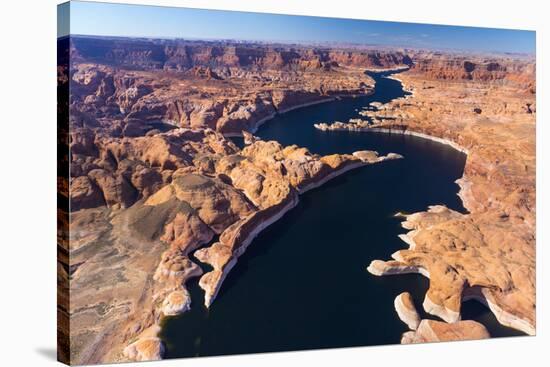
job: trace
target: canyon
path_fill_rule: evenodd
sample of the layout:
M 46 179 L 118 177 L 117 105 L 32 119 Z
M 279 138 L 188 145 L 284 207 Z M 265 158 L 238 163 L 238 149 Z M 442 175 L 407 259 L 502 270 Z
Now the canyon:
M 298 204 L 301 195 L 352 169 L 403 158 L 395 153 L 380 155 L 374 151 L 319 155 L 301 147 L 255 137 L 253 133 L 271 118 L 300 107 L 372 94 L 377 86 L 366 70 L 393 70 L 411 95 L 370 108 L 366 117 L 377 119 L 359 128 L 348 122 L 337 128 L 374 132 L 410 132 L 443 139 L 469 153 L 459 195 L 468 211 L 465 215 L 442 206 L 432 206 L 425 212 L 404 215 L 403 227 L 411 231 L 401 237 L 410 247 L 392 255 L 395 260 L 372 262 L 368 270 L 375 275 L 420 272 L 430 277 L 430 287 L 423 305 L 426 311 L 447 321 L 415 320 L 416 334 L 407 334 L 410 342 L 429 341 L 428 334 L 457 335 L 464 340 L 469 329 L 476 333 L 472 338 L 485 337 L 483 329 L 469 325 L 459 332 L 449 331 L 448 326 L 460 321 L 460 304 L 468 298 L 484 301 L 502 323 L 534 335 L 535 327 L 535 99 L 534 62 L 524 59 L 471 57 L 411 50 L 355 50 L 295 45 L 111 38 L 70 37 L 70 68 L 58 68 L 58 83 L 70 83 L 69 122 L 70 182 L 61 181 L 71 204 L 70 234 L 66 249 L 70 255 L 68 270 L 59 269 L 70 281 L 70 323 L 71 361 L 76 364 L 161 359 L 166 348 L 158 336 L 164 317 L 179 314 L 197 306 L 185 286 L 190 279 L 198 278 L 206 307 L 212 307 L 226 277 L 258 234 Z M 230 137 L 244 137 L 245 144 L 239 148 Z
M 393 261 L 372 263 L 368 270 L 378 275 L 420 271 L 430 277 L 430 289 L 426 295 L 423 308 L 449 322 L 460 321 L 460 307 L 463 299 L 475 298 L 488 305 L 501 323 L 531 334 L 535 333 L 535 133 L 536 105 L 534 83 L 534 65 L 527 63 L 506 64 L 489 63 L 479 68 L 470 63 L 452 73 L 447 63 L 437 60 L 432 70 L 426 70 L 425 62 L 398 77 L 413 95 L 376 107 L 364 114 L 375 119 L 374 123 L 346 123 L 316 125 L 321 130 L 346 130 L 364 132 L 414 135 L 448 144 L 468 155 L 463 177 L 457 181 L 461 188 L 459 195 L 469 213 L 464 215 L 440 206 L 433 206 L 425 212 L 406 215 L 402 226 L 411 231 L 401 238 L 409 245 L 409 249 L 393 253 Z
M 446 144 L 468 155 L 464 176 L 457 181 L 461 189 L 459 195 L 469 213 L 463 214 L 436 205 L 423 212 L 404 215 L 403 227 L 411 231 L 401 237 L 410 248 L 392 254 L 392 261 L 373 261 L 368 268 L 371 273 L 379 275 L 419 272 L 430 278 L 430 287 L 424 302 L 424 310 L 449 322 L 460 321 L 460 308 L 463 300 L 474 298 L 487 305 L 502 324 L 519 329 L 530 335 L 535 334 L 535 166 L 535 131 L 536 127 L 535 68 L 532 62 L 511 62 L 506 60 L 478 65 L 469 61 L 461 63 L 437 59 L 419 62 L 409 71 L 398 76 L 411 95 L 388 103 L 370 106 L 361 114 L 367 118 L 344 122 L 316 124 L 316 128 L 323 131 L 343 131 L 412 135 Z

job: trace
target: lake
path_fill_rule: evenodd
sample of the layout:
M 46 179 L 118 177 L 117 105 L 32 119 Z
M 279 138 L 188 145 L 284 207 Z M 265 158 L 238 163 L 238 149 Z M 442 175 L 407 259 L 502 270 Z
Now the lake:
M 405 95 L 400 82 L 386 77 L 387 73 L 372 74 L 376 81 L 376 92 L 371 96 L 343 99 L 303 108 L 280 115 L 262 125 L 255 134 L 265 140 L 276 140 L 285 145 L 296 144 L 318 154 L 349 153 L 359 150 L 375 150 L 382 154 L 393 152 L 403 155 L 404 159 L 390 161 L 353 170 L 300 197 L 300 203 L 280 220 L 266 229 L 256 238 L 228 276 L 211 308 L 207 310 L 203 304 L 204 296 L 196 278 L 187 284 L 193 301 L 190 312 L 165 319 L 161 336 L 166 346 L 165 358 L 173 358 L 390 344 L 397 344 L 407 328 L 398 318 L 393 305 L 395 297 L 404 290 L 410 292 L 422 317 L 437 318 L 424 314 L 421 305 L 430 281 L 418 274 L 378 277 L 365 271 L 373 259 L 389 259 L 392 253 L 408 246 L 396 236 L 407 231 L 400 226 L 401 219 L 393 216 L 398 212 L 409 213 L 426 210 L 429 205 L 442 204 L 457 211 L 466 212 L 457 194 L 459 187 L 454 181 L 462 176 L 466 156 L 446 145 L 411 136 L 338 131 L 319 131 L 313 127 L 313 123 L 343 121 L 359 116 L 357 111 L 373 101 L 386 102 Z M 483 323 L 494 337 L 524 335 L 517 331 L 500 325 L 489 310 L 474 300 L 463 304 L 463 319 L 472 319 Z

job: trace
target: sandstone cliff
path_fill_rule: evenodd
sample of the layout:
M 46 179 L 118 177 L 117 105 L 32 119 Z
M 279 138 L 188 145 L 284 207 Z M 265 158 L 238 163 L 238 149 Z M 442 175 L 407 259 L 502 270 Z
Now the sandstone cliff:
M 85 60 L 97 63 L 141 69 L 186 70 L 199 66 L 218 68 L 226 67 L 267 69 L 329 69 L 340 64 L 365 68 L 390 68 L 396 65 L 412 65 L 412 59 L 401 51 L 347 50 L 295 45 L 277 44 L 266 45 L 264 44 L 175 40 L 136 39 L 85 37 L 71 37 L 71 59 L 80 62 Z
M 431 342 L 440 342 L 470 340 L 477 340 L 490 338 L 490 335 L 486 328 L 480 323 L 470 320 L 449 323 L 427 319 L 420 320 L 411 296 L 409 293 L 405 292 L 396 297 L 395 302 L 395 308 L 399 317 L 411 330 L 402 335 L 401 344 L 411 344 Z

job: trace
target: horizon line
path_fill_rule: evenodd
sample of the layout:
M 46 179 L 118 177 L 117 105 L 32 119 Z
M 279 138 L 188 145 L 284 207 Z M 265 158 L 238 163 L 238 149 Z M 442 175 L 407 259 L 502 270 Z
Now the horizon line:
M 183 41 L 198 41 L 213 42 L 217 41 L 228 42 L 241 42 L 265 44 L 295 45 L 306 46 L 331 45 L 369 47 L 381 47 L 391 49 L 395 49 L 412 50 L 457 53 L 461 52 L 480 55 L 486 54 L 497 55 L 516 55 L 536 57 L 536 50 L 533 52 L 521 52 L 505 51 L 485 50 L 437 47 L 426 47 L 404 46 L 393 45 L 378 43 L 361 43 L 350 41 L 325 41 L 303 40 L 294 40 L 272 39 L 273 40 L 260 39 L 201 37 L 164 36 L 132 35 L 111 35 L 70 33 L 56 38 L 58 39 L 74 37 L 105 38 L 116 38 L 137 39 Z

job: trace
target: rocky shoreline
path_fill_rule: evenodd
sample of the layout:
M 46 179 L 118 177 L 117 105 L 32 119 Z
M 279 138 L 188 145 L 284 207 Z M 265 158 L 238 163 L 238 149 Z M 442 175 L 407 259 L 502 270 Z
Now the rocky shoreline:
M 467 340 L 477 340 L 490 338 L 490 334 L 484 326 L 477 322 L 469 320 L 467 321 L 443 322 L 427 319 L 420 319 L 411 295 L 407 292 L 403 292 L 396 297 L 394 302 L 395 310 L 399 318 L 408 326 L 411 331 L 403 333 L 401 340 L 401 344 L 410 344 L 432 342 L 437 342 Z
M 238 248 L 232 252 L 230 260 L 226 260 L 221 266 L 217 266 L 218 262 L 214 259 L 207 248 L 199 250 L 195 255 L 200 261 L 210 264 L 214 267 L 214 272 L 221 272 L 216 277 L 213 284 L 208 276 L 204 276 L 199 284 L 205 292 L 205 306 L 210 307 L 216 296 L 221 286 L 223 281 L 229 272 L 237 262 L 238 257 L 244 253 L 252 241 L 261 231 L 281 218 L 287 212 L 296 206 L 299 200 L 298 195 L 304 194 L 308 191 L 319 187 L 330 180 L 335 178 L 353 169 L 359 168 L 364 166 L 389 160 L 398 159 L 402 158 L 400 155 L 391 153 L 386 156 L 379 157 L 376 152 L 370 152 L 368 158 L 362 158 L 361 152 L 357 152 L 352 156 L 357 157 L 357 161 L 353 163 L 344 164 L 344 166 L 316 179 L 304 186 L 296 185 L 296 195 L 292 195 L 290 200 L 280 208 L 267 215 L 267 217 L 254 224 L 249 228 L 244 229 L 244 234 L 239 233 L 238 245 L 234 237 L 232 237 L 230 246 Z M 254 214 L 240 225 L 242 229 L 247 224 L 254 221 L 254 216 L 260 216 L 263 212 L 259 212 Z M 273 206 L 264 210 L 267 211 L 273 211 Z
M 531 315 L 522 317 L 505 310 L 494 301 L 495 297 L 488 288 L 468 287 L 464 285 L 457 285 L 458 289 L 450 293 L 457 292 L 463 296 L 449 298 L 437 296 L 435 301 L 429 296 L 435 292 L 428 292 L 425 297 L 423 308 L 429 313 L 437 316 L 449 323 L 457 323 L 460 319 L 460 304 L 467 299 L 475 299 L 488 307 L 500 324 L 522 331 L 529 335 L 535 335 L 535 327 Z M 420 123 L 411 127 L 403 117 L 398 122 L 390 120 L 384 120 L 390 111 L 404 105 L 395 100 L 385 105 L 376 106 L 376 110 L 384 112 L 381 122 L 362 124 L 352 121 L 345 123 L 338 122 L 333 124 L 315 124 L 315 128 L 324 131 L 344 131 L 400 134 L 414 136 L 444 144 L 468 156 L 467 161 L 472 161 L 471 149 L 456 142 L 456 134 L 452 139 L 442 136 L 436 136 L 432 133 L 427 133 Z M 402 250 L 392 255 L 394 260 L 385 262 L 375 260 L 368 266 L 368 271 L 375 275 L 386 275 L 412 273 L 419 273 L 430 279 L 430 272 L 427 267 L 411 264 L 411 260 L 402 256 Z M 462 177 L 456 181 L 460 188 L 458 195 L 467 209 L 474 212 L 480 208 L 480 204 L 473 191 L 474 183 L 466 170 Z M 406 217 L 403 227 L 412 230 L 408 233 L 398 236 L 409 245 L 409 252 L 416 252 L 417 248 L 414 238 L 422 231 L 414 225 L 413 215 Z M 430 215 L 442 216 L 448 220 L 461 220 L 462 216 L 458 213 L 450 216 L 445 212 L 449 209 L 442 207 L 432 207 L 427 210 Z M 402 77 L 388 76 L 403 83 Z M 406 90 L 413 92 L 418 88 L 410 86 Z M 530 221 L 525 221 L 526 226 L 532 227 Z M 411 94 L 407 99 L 413 98 L 416 94 Z M 471 289 L 477 289 L 473 296 Z M 425 131 L 415 131 L 420 128 Z M 371 115 L 376 116 L 376 111 Z M 434 281 L 432 281 L 432 290 Z
M 246 130 L 252 134 L 257 132 L 258 128 L 264 124 L 277 116 L 302 108 L 316 105 L 334 101 L 340 98 L 356 98 L 360 96 L 365 96 L 372 95 L 375 91 L 369 91 L 371 92 L 360 94 L 343 94 L 337 95 L 322 99 L 304 103 L 302 103 L 282 109 L 276 111 L 267 116 L 262 118 L 256 122 L 252 123 L 252 127 L 250 129 Z M 231 132 L 227 133 L 223 133 L 224 137 L 242 137 L 244 133 L 240 132 Z
M 377 68 L 370 67 L 366 68 L 367 73 L 368 72 L 379 73 L 396 73 L 403 72 L 409 70 L 410 70 L 410 66 L 402 66 L 400 67 Z M 391 78 L 391 75 L 386 77 Z
M 357 168 L 374 163 L 381 162 L 388 160 L 399 159 L 404 158 L 400 155 L 395 153 L 389 153 L 387 156 L 377 157 L 374 162 L 366 160 L 361 161 L 354 164 L 350 164 L 344 167 L 337 171 L 334 171 L 318 181 L 310 184 L 305 187 L 298 189 L 299 194 L 302 194 L 310 190 L 317 188 L 321 186 L 330 180 L 339 176 L 353 169 Z M 354 152 L 353 155 L 359 157 L 361 152 Z
M 155 277 L 156 281 L 155 299 L 159 299 L 152 314 L 157 315 L 152 323 L 124 349 L 124 357 L 136 360 L 149 360 L 162 358 L 164 346 L 158 335 L 162 321 L 167 316 L 172 316 L 190 309 L 190 302 L 185 286 L 186 281 L 194 276 L 200 276 L 199 285 L 205 292 L 204 303 L 206 307 L 211 307 L 228 273 L 237 263 L 238 259 L 246 250 L 253 240 L 261 231 L 281 218 L 299 203 L 299 195 L 318 187 L 330 180 L 341 175 L 350 170 L 368 165 L 390 160 L 402 158 L 399 154 L 380 156 L 375 152 L 361 151 L 348 156 L 335 155 L 326 157 L 327 166 L 323 169 L 317 168 L 313 175 L 291 182 L 288 193 L 277 204 L 268 206 L 243 217 L 228 227 L 220 234 L 219 241 L 207 247 L 200 248 L 193 254 L 198 260 L 211 266 L 213 270 L 204 274 L 191 268 L 185 267 L 173 276 L 163 268 L 167 266 L 162 261 L 155 273 L 164 275 Z M 256 156 L 263 151 L 269 152 L 273 147 L 282 152 L 282 147 L 276 142 L 265 142 L 249 136 L 249 143 L 241 154 L 260 160 L 255 163 L 261 168 L 263 159 L 272 159 L 271 154 L 263 158 Z M 159 206 L 171 199 L 175 194 L 178 198 L 177 187 L 173 189 L 169 186 L 148 198 L 146 204 Z M 306 159 L 300 158 L 299 161 L 308 161 L 315 165 L 318 158 L 305 155 Z M 174 249 L 170 247 L 161 258 L 173 258 Z M 251 201 L 262 205 L 246 188 L 245 193 Z M 301 148 L 292 148 L 298 150 L 300 157 L 304 157 Z M 178 295 L 176 304 L 173 300 L 175 291 Z M 180 261 L 169 266 L 182 266 Z M 291 149 L 289 156 L 294 156 Z M 183 253 L 184 257 L 188 251 Z M 181 258 L 186 261 L 186 257 Z
M 457 303 L 461 303 L 471 299 L 478 301 L 488 307 L 495 316 L 500 324 L 519 330 L 529 335 L 535 335 L 535 327 L 528 320 L 520 318 L 504 310 L 495 303 L 491 301 L 492 297 L 486 289 L 482 289 L 478 287 L 471 287 L 464 289 L 462 296 L 459 300 L 455 300 L 454 307 L 449 308 L 444 305 L 435 302 L 430 299 L 429 294 L 426 294 L 423 304 L 423 307 L 426 312 L 439 317 L 449 323 L 456 323 L 461 319 L 459 310 L 457 312 Z M 428 270 L 420 266 L 406 265 L 400 250 L 392 255 L 393 261 L 385 261 L 375 260 L 366 268 L 370 273 L 377 276 L 397 275 L 418 273 L 430 279 L 430 274 Z M 416 226 L 410 226 L 409 219 L 413 219 L 423 213 L 417 213 L 405 216 L 406 220 L 402 223 L 402 227 L 410 230 L 407 234 L 399 236 L 403 241 L 409 245 L 409 250 L 413 250 L 417 247 L 414 238 L 419 232 L 413 229 Z M 443 206 L 434 206 L 429 208 L 428 213 L 436 213 L 450 210 Z
M 341 126 L 331 127 L 331 125 L 315 124 L 314 127 L 319 130 L 324 131 L 343 131 L 364 132 L 397 134 L 413 136 L 433 141 L 442 144 L 447 145 L 458 151 L 467 155 L 469 150 L 448 139 L 441 138 L 427 134 L 398 127 L 394 128 L 388 127 L 389 128 L 377 127 L 357 127 L 350 123 L 343 127 Z
M 323 124 L 314 124 L 314 127 L 322 131 L 342 131 L 365 132 L 409 135 L 425 139 L 449 146 L 462 153 L 468 155 L 469 152 L 467 148 L 463 147 L 451 140 L 416 131 L 412 131 L 403 126 L 376 127 L 371 125 L 367 127 L 358 127 L 351 123 L 346 124 L 329 125 Z M 487 291 L 482 289 L 475 294 L 469 294 L 463 297 L 461 302 L 473 299 L 485 305 L 490 309 L 501 324 L 520 330 L 529 335 L 535 335 L 535 327 L 527 321 L 504 311 L 494 303 L 490 302 L 487 295 Z M 391 262 L 382 262 L 375 260 L 371 263 L 367 269 L 371 274 L 379 276 L 418 273 L 423 275 L 429 279 L 431 274 L 425 268 L 412 266 L 403 266 L 398 252 L 392 255 L 395 260 L 395 265 Z M 427 294 L 422 307 L 429 313 L 439 317 L 451 324 L 460 321 L 460 313 L 439 304 L 434 303 Z M 461 199 L 466 207 L 468 207 L 468 194 L 464 193 L 471 187 L 472 184 L 465 175 L 456 182 L 461 187 L 457 194 Z M 408 244 L 410 249 L 415 249 L 414 236 L 415 232 L 414 230 L 399 236 L 404 242 Z M 403 81 L 396 76 L 392 75 L 387 77 L 401 82 Z M 414 97 L 414 88 L 408 88 L 410 93 L 410 98 Z M 404 221 L 403 227 L 410 229 Z M 399 297 L 399 302 L 396 298 L 396 304 L 402 301 Z
M 301 103 L 291 107 L 282 110 L 278 110 L 268 115 L 255 122 L 247 122 L 248 124 L 252 124 L 252 127 L 247 130 L 251 133 L 257 132 L 258 128 L 275 117 L 282 114 L 301 108 L 315 105 L 333 101 L 337 98 L 332 96 L 331 98 L 327 98 L 315 101 L 305 103 Z M 228 133 L 223 133 L 224 137 L 230 138 L 231 137 L 243 137 L 243 132 L 226 132 Z
M 504 310 L 495 303 L 492 299 L 493 297 L 484 289 L 473 288 L 466 290 L 462 300 L 465 301 L 472 299 L 477 301 L 489 308 L 495 316 L 499 323 L 505 326 L 522 331 L 526 334 L 532 336 L 536 335 L 536 330 L 535 325 L 528 321 L 529 320 L 522 319 L 511 313 Z
M 228 273 L 236 264 L 238 259 L 246 250 L 253 240 L 260 232 L 280 219 L 289 211 L 295 207 L 299 202 L 297 195 L 292 195 L 290 200 L 279 208 L 269 208 L 265 210 L 273 213 L 267 214 L 266 218 L 260 219 L 258 223 L 253 225 L 246 233 L 241 241 L 237 250 L 233 252 L 231 259 L 221 267 L 218 268 L 213 265 L 215 271 L 221 272 L 221 275 L 213 285 L 205 280 L 209 278 L 201 278 L 200 287 L 205 291 L 204 305 L 208 308 L 212 305 Z M 209 263 L 208 249 L 198 250 L 195 255 L 201 262 Z M 263 216 L 261 212 L 252 215 Z M 255 218 L 249 218 L 249 222 L 253 222 Z
M 472 287 L 464 290 L 460 303 L 472 299 L 477 301 L 488 307 L 495 316 L 500 324 L 519 330 L 529 335 L 536 335 L 535 326 L 527 320 L 520 318 L 513 314 L 504 310 L 495 303 L 491 301 L 492 297 L 486 289 Z M 430 280 L 430 274 L 428 270 L 419 266 L 404 265 L 403 258 L 399 251 L 391 255 L 394 261 L 385 261 L 375 260 L 366 268 L 370 273 L 377 276 L 409 274 L 414 273 L 421 274 Z M 448 308 L 431 300 L 427 293 L 423 305 L 425 311 L 444 320 L 448 323 L 455 323 L 461 320 L 460 312 L 452 308 Z M 405 220 L 402 224 L 403 228 L 410 229 L 408 233 L 399 236 L 399 238 L 409 245 L 409 250 L 413 250 L 417 247 L 414 238 L 418 233 L 414 225 L 411 226 L 409 220 L 417 216 L 416 213 L 411 215 L 405 215 Z M 458 148 L 456 143 L 447 141 L 448 140 L 432 137 L 428 137 L 426 134 L 418 133 L 414 135 L 448 145 L 461 152 L 467 154 L 467 150 Z M 463 192 L 464 188 L 468 188 L 471 184 L 464 175 L 461 179 L 456 181 L 460 188 L 458 195 L 462 200 L 465 206 L 468 207 L 464 200 L 466 196 Z M 449 210 L 443 206 L 433 206 L 428 209 L 428 212 L 439 212 Z M 380 132 L 390 132 L 390 129 Z
M 415 88 L 413 87 L 408 86 L 408 87 L 403 84 L 403 80 L 397 75 L 395 74 L 390 75 L 386 76 L 386 78 L 398 81 L 399 83 L 400 81 L 403 90 L 408 93 L 406 97 L 404 98 L 410 98 L 414 97 L 415 93 Z M 401 71 L 406 71 L 411 69 L 409 68 L 407 69 Z
M 495 224 L 516 214 L 518 209 L 505 209 L 495 216 L 489 213 L 484 197 L 479 197 L 479 191 L 486 184 L 474 175 L 483 167 L 477 165 L 475 171 L 468 168 L 480 161 L 479 147 L 482 143 L 468 142 L 468 149 L 463 145 L 468 141 L 465 136 L 458 134 L 451 139 L 443 137 L 432 139 L 450 146 L 467 154 L 467 166 L 462 178 L 456 181 L 460 188 L 458 195 L 470 213 L 465 215 L 451 212 L 446 208 L 431 208 L 425 213 L 418 213 L 407 217 L 402 227 L 413 230 L 406 235 L 405 242 L 409 244 L 409 251 L 400 251 L 392 256 L 395 261 L 386 262 L 386 273 L 395 273 L 402 269 L 421 272 L 429 278 L 430 274 L 424 267 L 415 269 L 420 263 L 429 264 L 425 261 L 415 261 L 409 256 L 420 251 L 427 251 L 428 245 L 427 239 L 433 233 L 449 233 L 458 240 L 470 244 L 475 251 L 492 252 L 493 243 L 485 244 L 478 250 L 476 240 L 462 230 L 460 236 L 455 233 L 454 226 L 475 223 L 472 234 L 479 232 L 487 236 L 498 236 L 502 238 L 495 246 L 495 251 L 503 251 L 502 246 L 515 253 L 517 263 L 509 263 L 507 258 L 494 259 L 494 265 L 490 262 L 480 265 L 477 269 L 471 267 L 471 263 L 463 263 L 469 273 L 458 272 L 457 280 L 445 286 L 455 290 L 443 292 L 449 295 L 437 295 L 437 302 L 430 298 L 430 291 L 426 296 L 424 306 L 427 312 L 437 315 L 448 321 L 457 322 L 460 316 L 460 303 L 469 299 L 474 299 L 487 306 L 501 324 L 521 331 L 529 335 L 535 335 L 534 310 L 534 291 L 530 282 L 534 264 L 534 248 L 529 233 L 533 228 L 533 212 L 519 215 L 519 223 L 515 224 L 517 232 L 507 231 Z M 509 268 L 512 274 L 518 273 L 511 279 L 505 275 L 497 274 L 501 267 Z M 407 131 L 420 128 L 427 130 L 421 123 L 406 123 Z M 443 287 L 442 279 L 431 280 L 431 289 Z M 499 291 L 505 288 L 502 282 L 507 278 L 509 291 Z M 390 122 L 383 132 L 394 132 Z M 381 269 L 381 263 L 372 263 L 368 270 L 373 270 L 374 265 Z M 459 265 L 449 258 L 449 264 L 454 269 Z M 428 134 L 415 132 L 414 135 L 426 138 Z M 415 238 L 422 238 L 422 245 L 415 244 Z M 491 271 L 482 270 L 489 264 L 493 267 Z M 527 233 L 524 241 L 517 233 Z M 531 117 L 514 112 L 520 118 Z M 483 286 L 487 284 L 496 284 L 494 288 Z M 457 138 L 461 140 L 461 145 L 456 142 Z M 533 192 L 527 188 L 523 192 Z M 509 188 L 509 183 L 502 183 Z M 467 280 L 460 280 L 464 275 Z M 472 222 L 466 222 L 470 217 Z

